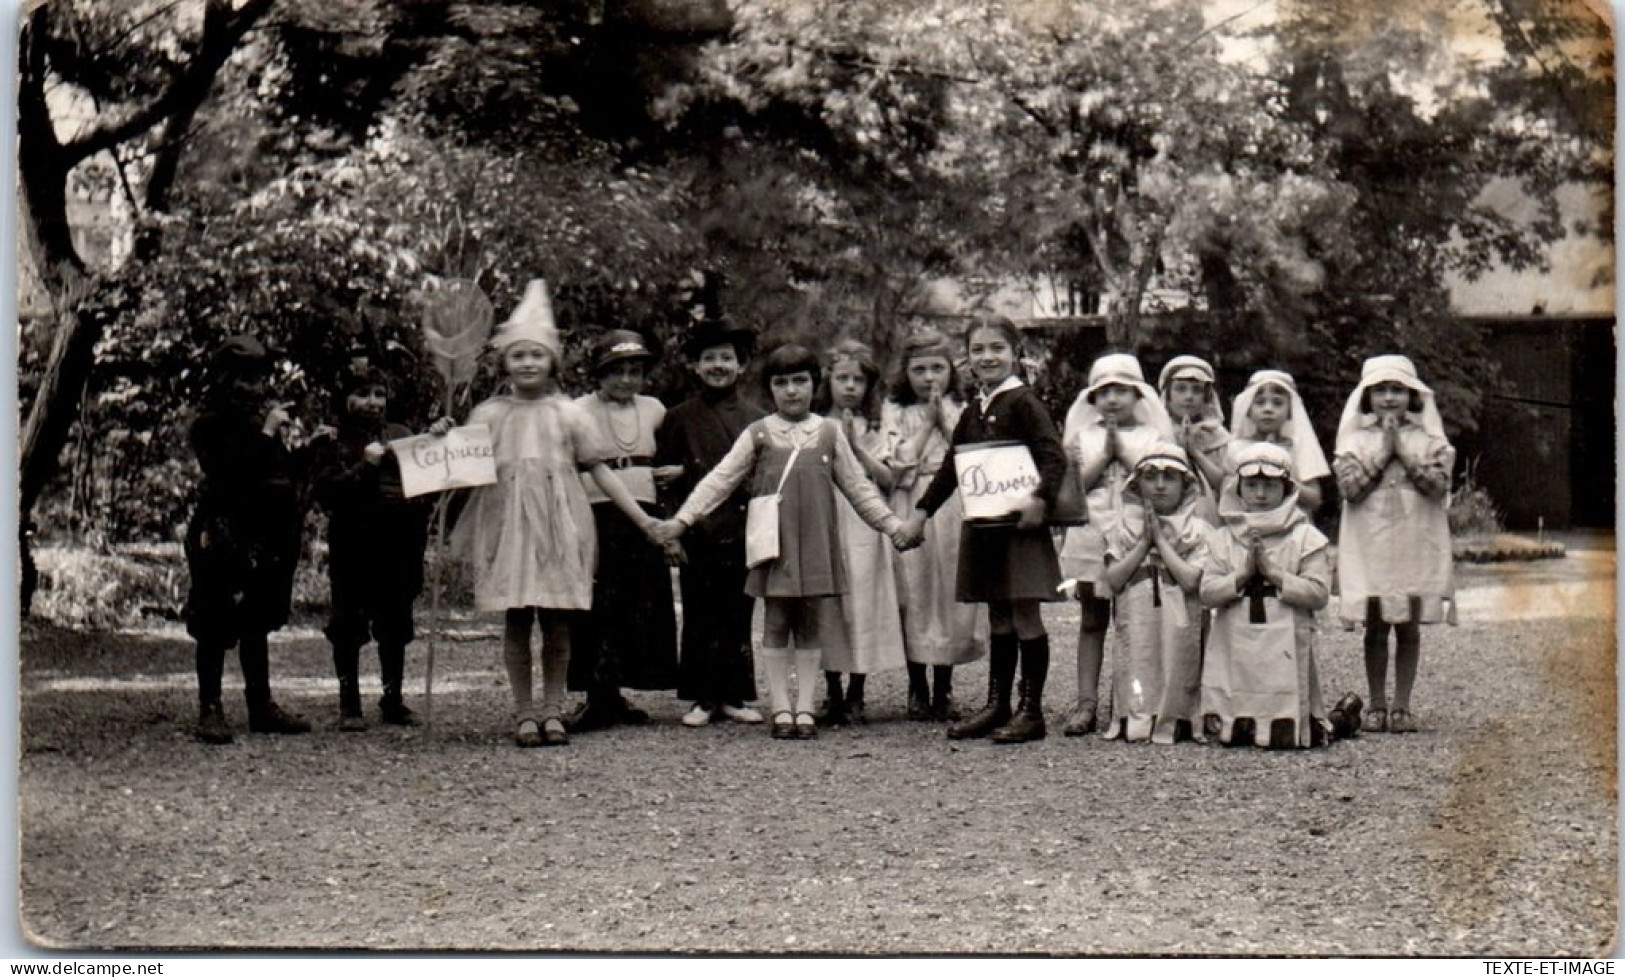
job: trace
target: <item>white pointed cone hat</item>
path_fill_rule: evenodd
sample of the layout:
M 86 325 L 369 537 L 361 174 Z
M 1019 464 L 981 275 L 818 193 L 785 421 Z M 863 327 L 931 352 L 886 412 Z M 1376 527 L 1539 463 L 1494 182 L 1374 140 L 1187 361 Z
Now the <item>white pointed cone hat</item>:
M 516 342 L 526 341 L 533 342 L 543 346 L 557 362 L 562 355 L 562 345 L 545 280 L 532 278 L 527 285 L 521 301 L 509 318 L 497 330 L 490 342 L 491 347 L 500 353 Z

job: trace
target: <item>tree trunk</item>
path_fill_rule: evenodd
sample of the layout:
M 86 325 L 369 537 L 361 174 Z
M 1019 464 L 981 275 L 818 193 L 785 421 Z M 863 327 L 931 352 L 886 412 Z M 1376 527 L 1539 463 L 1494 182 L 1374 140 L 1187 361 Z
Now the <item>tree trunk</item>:
M 44 89 L 52 71 L 45 53 L 50 27 L 46 3 L 31 10 L 19 40 L 18 126 L 19 218 L 23 242 L 36 264 L 42 286 L 51 299 L 57 327 L 38 390 L 29 406 L 20 439 L 19 513 L 22 526 L 19 539 L 24 570 L 31 565 L 27 532 L 38 497 L 55 472 L 93 364 L 93 351 L 101 331 L 101 319 L 81 312 L 80 306 L 93 287 L 73 241 L 67 215 L 68 173 L 81 161 L 142 136 L 162 122 L 179 120 L 182 132 L 211 89 L 218 71 L 249 29 L 270 9 L 272 0 L 251 0 L 235 12 L 227 0 L 208 0 L 198 53 L 163 93 L 142 108 L 63 144 L 57 137 Z M 26 614 L 28 593 L 23 594 Z
M 25 250 L 35 263 L 43 290 L 50 296 L 57 325 L 42 381 L 28 409 L 20 440 L 19 512 L 26 524 L 39 493 L 54 471 L 69 428 L 88 367 L 88 356 L 95 338 L 85 336 L 79 318 L 70 307 L 72 298 L 85 290 L 85 267 L 73 244 L 67 216 L 66 186 L 73 155 L 57 139 L 44 92 L 47 69 L 43 53 L 44 7 L 34 10 L 20 43 L 21 73 L 18 108 L 19 158 L 19 221 Z

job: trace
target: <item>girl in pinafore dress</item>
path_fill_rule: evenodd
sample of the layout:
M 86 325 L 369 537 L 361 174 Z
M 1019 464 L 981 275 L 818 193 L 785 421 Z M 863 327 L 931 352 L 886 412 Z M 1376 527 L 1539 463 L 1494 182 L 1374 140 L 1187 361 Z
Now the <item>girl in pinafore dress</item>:
M 1173 439 L 1172 426 L 1155 391 L 1146 383 L 1138 360 L 1127 353 L 1102 354 L 1091 366 L 1087 386 L 1078 395 L 1066 418 L 1063 437 L 1068 463 L 1074 467 L 1083 493 L 1088 521 L 1067 531 L 1060 555 L 1061 567 L 1079 603 L 1080 615 L 1077 661 L 1077 703 L 1063 726 L 1063 735 L 1081 736 L 1095 729 L 1098 692 L 1111 609 L 1110 596 L 1100 584 L 1105 565 L 1106 540 L 1121 517 L 1124 490 L 1139 460 L 1156 444 Z
M 834 488 L 840 489 L 869 528 L 888 534 L 901 549 L 901 526 L 855 457 L 840 425 L 811 413 L 812 400 L 822 371 L 816 356 L 802 346 L 787 343 L 766 357 L 762 379 L 777 412 L 750 425 L 722 460 L 694 489 L 673 518 L 662 525 L 656 535 L 663 541 L 679 538 L 690 525 L 724 502 L 744 479 L 752 479 L 754 497 L 779 495 L 779 556 L 749 569 L 745 591 L 764 602 L 763 661 L 768 677 L 773 713 L 771 731 L 774 738 L 815 738 L 816 722 L 812 707 L 822 656 L 822 603 L 848 592 Z M 794 710 L 791 705 L 790 672 L 798 676 Z
M 1311 515 L 1318 509 L 1322 499 L 1320 480 L 1330 475 L 1331 471 L 1292 377 L 1282 370 L 1264 370 L 1255 372 L 1234 402 L 1231 423 L 1232 439 L 1226 453 L 1226 472 L 1233 476 L 1239 452 L 1251 444 L 1265 442 L 1283 445 L 1291 453 L 1297 483 L 1299 504 Z
M 936 511 L 920 547 L 897 555 L 896 566 L 909 680 L 908 718 L 918 720 L 958 720 L 952 696 L 953 667 L 978 660 L 986 654 L 987 631 L 986 612 L 981 604 L 957 602 L 954 591 L 963 509 L 957 492 Z M 908 518 L 940 469 L 949 461 L 952 434 L 964 409 L 949 340 L 937 329 L 921 328 L 905 338 L 897 375 L 882 414 L 891 448 L 887 463 L 894 473 L 891 503 L 899 518 Z
M 1112 591 L 1117 637 L 1112 684 L 1112 719 L 1105 738 L 1171 744 L 1180 739 L 1200 738 L 1200 691 L 1202 640 L 1202 612 L 1197 593 L 1202 571 L 1196 566 L 1210 526 L 1198 515 L 1202 491 L 1184 450 L 1170 442 L 1153 445 L 1140 459 L 1126 487 L 1121 514 L 1107 536 L 1103 583 Z
M 1330 573 L 1327 538 L 1315 528 L 1298 502 L 1291 455 L 1284 445 L 1253 441 L 1236 452 L 1237 473 L 1227 483 L 1220 501 L 1221 525 L 1212 530 L 1202 551 L 1200 592 L 1203 604 L 1215 610 L 1202 669 L 1201 702 L 1205 732 L 1225 745 L 1252 743 L 1260 747 L 1307 747 L 1327 744 L 1333 726 L 1323 708 L 1315 657 L 1316 612 L 1329 601 Z
M 1040 610 L 1042 601 L 1055 600 L 1061 575 L 1046 516 L 1053 509 L 1067 465 L 1060 437 L 1042 402 L 1017 374 L 1021 343 L 1019 332 L 1009 319 L 996 316 L 974 320 L 966 334 L 967 356 L 981 389 L 974 402 L 962 413 L 951 440 L 955 448 L 984 442 L 1019 441 L 1029 449 L 1039 476 L 1039 486 L 1020 508 L 1015 523 L 962 523 L 956 587 L 957 600 L 988 604 L 991 637 L 988 703 L 980 710 L 947 730 L 952 739 L 987 737 L 998 743 L 1019 743 L 1043 738 L 1046 732 L 1041 700 L 1051 653 Z M 926 523 L 960 488 L 956 466 L 944 463 L 920 500 L 905 530 L 905 541 L 918 541 Z M 1019 708 L 1013 713 L 1009 702 L 1019 661 L 1022 683 Z
M 1215 370 L 1207 361 L 1192 355 L 1180 355 L 1170 360 L 1159 373 L 1158 388 L 1174 429 L 1174 443 L 1185 451 L 1197 478 L 1200 491 L 1199 516 L 1210 522 L 1217 521 L 1217 500 L 1226 476 L 1226 458 L 1231 436 L 1226 426 L 1222 403 L 1217 387 Z
M 904 667 L 903 639 L 894 565 L 894 548 L 886 538 L 868 526 L 849 502 L 839 498 L 836 503 L 849 591 L 837 601 L 822 602 L 827 616 L 821 627 L 827 700 L 819 721 L 831 726 L 866 722 L 865 685 L 868 674 Z M 829 353 L 827 382 L 828 416 L 843 427 L 854 454 L 867 476 L 883 493 L 893 486 L 893 474 L 884 461 L 888 453 L 887 437 L 877 422 L 879 373 L 869 346 L 855 340 L 843 340 Z M 842 672 L 849 675 L 844 693 L 841 684 Z
M 1338 555 L 1341 618 L 1348 628 L 1364 624 L 1364 656 L 1371 700 L 1364 727 L 1368 732 L 1416 732 L 1410 701 L 1420 657 L 1420 625 L 1455 620 L 1452 553 L 1447 506 L 1455 451 L 1446 439 L 1433 392 L 1419 380 L 1414 366 L 1406 356 L 1391 355 L 1368 358 L 1341 417 L 1333 464 L 1344 500 Z M 1386 695 L 1389 627 L 1395 632 L 1395 688 L 1391 704 Z
M 570 612 L 590 609 L 597 550 L 593 514 L 578 472 L 585 469 L 619 510 L 647 533 L 657 525 L 603 461 L 608 455 L 583 411 L 553 387 L 562 349 L 543 281 L 531 281 L 519 307 L 490 340 L 513 392 L 492 397 L 473 408 L 467 423 L 489 427 L 496 461 L 497 483 L 473 489 L 453 535 L 453 550 L 473 565 L 475 605 L 481 610 L 505 612 L 503 650 L 516 716 L 515 742 L 522 747 L 565 744 L 569 740 L 562 716 L 570 651 Z M 540 712 L 533 705 L 533 668 L 530 638 L 533 621 L 543 633 L 543 692 Z

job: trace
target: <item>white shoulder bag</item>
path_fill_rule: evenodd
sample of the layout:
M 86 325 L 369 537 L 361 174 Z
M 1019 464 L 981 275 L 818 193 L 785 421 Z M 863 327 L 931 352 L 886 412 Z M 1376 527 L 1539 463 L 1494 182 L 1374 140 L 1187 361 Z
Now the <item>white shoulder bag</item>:
M 770 495 L 753 497 L 748 501 L 746 527 L 746 562 L 748 569 L 776 559 L 780 556 L 780 507 L 783 487 L 801 451 L 801 446 L 797 445 L 793 450 L 783 471 L 775 492 Z

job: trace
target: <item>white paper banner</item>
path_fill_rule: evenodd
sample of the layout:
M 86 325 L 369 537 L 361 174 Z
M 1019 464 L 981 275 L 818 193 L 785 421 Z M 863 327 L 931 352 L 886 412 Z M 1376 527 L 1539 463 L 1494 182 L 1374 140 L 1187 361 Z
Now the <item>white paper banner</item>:
M 389 446 L 398 460 L 402 476 L 403 494 L 408 498 L 451 489 L 493 484 L 496 480 L 494 452 L 488 427 L 482 424 L 453 428 L 442 437 L 426 434 L 390 441 Z

